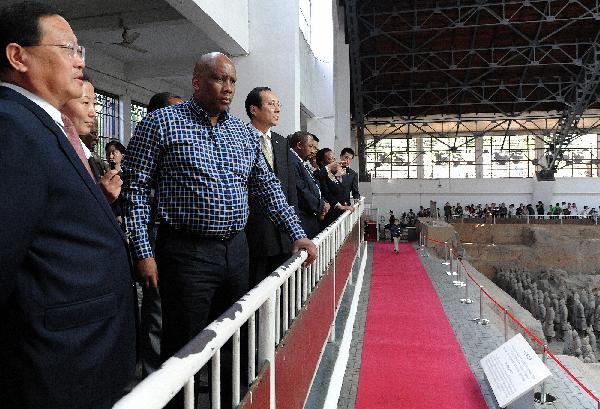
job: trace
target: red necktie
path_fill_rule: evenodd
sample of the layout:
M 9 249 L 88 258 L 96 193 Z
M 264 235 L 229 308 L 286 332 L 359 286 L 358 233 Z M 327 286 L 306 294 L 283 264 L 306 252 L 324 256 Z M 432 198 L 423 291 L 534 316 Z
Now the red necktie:
M 81 161 L 88 172 L 95 182 L 95 179 L 87 158 L 83 149 L 81 145 L 81 141 L 75 128 L 71 120 L 65 115 L 61 113 L 61 118 L 64 124 L 64 131 L 68 139 Z

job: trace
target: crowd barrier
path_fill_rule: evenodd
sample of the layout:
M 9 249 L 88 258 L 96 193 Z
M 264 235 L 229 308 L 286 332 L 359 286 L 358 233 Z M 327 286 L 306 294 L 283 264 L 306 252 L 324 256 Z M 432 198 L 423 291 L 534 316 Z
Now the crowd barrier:
M 419 242 L 419 248 L 423 251 L 427 243 L 432 243 L 437 246 L 443 246 L 444 261 L 441 263 L 449 266 L 449 274 L 457 278 L 452 281 L 453 285 L 459 288 L 464 288 L 464 298 L 459 299 L 462 304 L 472 304 L 474 301 L 470 298 L 469 291 L 471 281 L 479 293 L 479 316 L 474 320 L 483 325 L 487 325 L 490 321 L 484 317 L 484 310 L 483 306 L 484 296 L 491 302 L 491 307 L 497 308 L 504 318 L 504 333 L 505 341 L 508 340 L 508 332 L 507 319 L 512 320 L 523 332 L 527 336 L 536 344 L 541 348 L 544 364 L 549 356 L 567 375 L 573 381 L 595 401 L 598 409 L 600 409 L 600 399 L 573 374 L 550 350 L 546 344 L 491 295 L 484 288 L 467 270 L 460 254 L 449 246 L 447 241 L 441 241 L 428 237 L 421 231 Z M 541 403 L 546 403 L 545 383 L 542 383 L 540 395 Z M 462 268 L 464 281 L 461 278 L 461 266 Z M 454 264 L 457 263 L 456 271 L 454 271 Z
M 216 409 L 223 407 L 258 408 L 302 408 L 306 398 L 324 346 L 328 339 L 335 341 L 335 318 L 344 289 L 351 278 L 352 266 L 356 259 L 361 241 L 362 217 L 364 209 L 364 198 L 355 203 L 353 212 L 347 211 L 313 240 L 317 247 L 317 261 L 308 267 L 301 266 L 308 256 L 305 250 L 294 255 L 201 332 L 177 353 L 140 383 L 113 407 L 119 409 L 161 409 L 183 388 L 185 409 L 195 409 L 194 376 L 211 361 L 211 408 Z M 232 339 L 232 402 L 221 402 L 220 393 L 221 349 Z M 245 391 L 240 370 L 242 327 L 247 330 L 247 376 L 249 388 L 244 397 L 240 395 Z
M 513 224 L 577 224 L 598 225 L 598 215 L 587 216 L 581 215 L 561 215 L 523 215 L 507 217 L 490 216 L 481 218 L 477 217 L 452 217 L 451 222 L 470 223 Z

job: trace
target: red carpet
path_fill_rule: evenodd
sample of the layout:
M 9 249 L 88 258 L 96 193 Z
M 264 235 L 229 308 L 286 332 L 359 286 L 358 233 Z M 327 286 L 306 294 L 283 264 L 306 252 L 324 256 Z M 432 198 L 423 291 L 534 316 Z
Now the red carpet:
M 478 384 L 473 375 L 451 328 L 434 288 L 413 247 L 408 244 L 401 244 L 399 255 L 394 254 L 392 244 L 376 243 L 374 250 L 371 289 L 366 324 L 356 405 L 360 409 L 382 409 L 386 408 L 429 409 L 437 408 L 458 409 L 487 408 Z

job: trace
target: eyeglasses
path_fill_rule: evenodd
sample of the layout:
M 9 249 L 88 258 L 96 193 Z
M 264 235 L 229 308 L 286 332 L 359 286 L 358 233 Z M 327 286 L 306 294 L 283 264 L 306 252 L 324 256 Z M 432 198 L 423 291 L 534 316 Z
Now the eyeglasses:
M 25 46 L 23 47 L 56 47 L 61 48 L 67 50 L 68 57 L 74 58 L 77 56 L 85 62 L 85 47 L 80 45 L 75 45 L 68 43 L 66 44 L 39 44 L 35 45 Z
M 282 106 L 280 102 L 273 101 L 270 101 L 266 102 L 266 104 L 271 107 L 276 107 L 280 109 L 281 109 Z

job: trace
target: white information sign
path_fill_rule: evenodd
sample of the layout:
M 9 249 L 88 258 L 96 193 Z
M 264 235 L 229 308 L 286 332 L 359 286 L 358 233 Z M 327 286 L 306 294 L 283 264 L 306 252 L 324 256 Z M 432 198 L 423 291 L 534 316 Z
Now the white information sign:
M 480 362 L 500 407 L 503 409 L 552 374 L 520 333 L 483 358 Z

